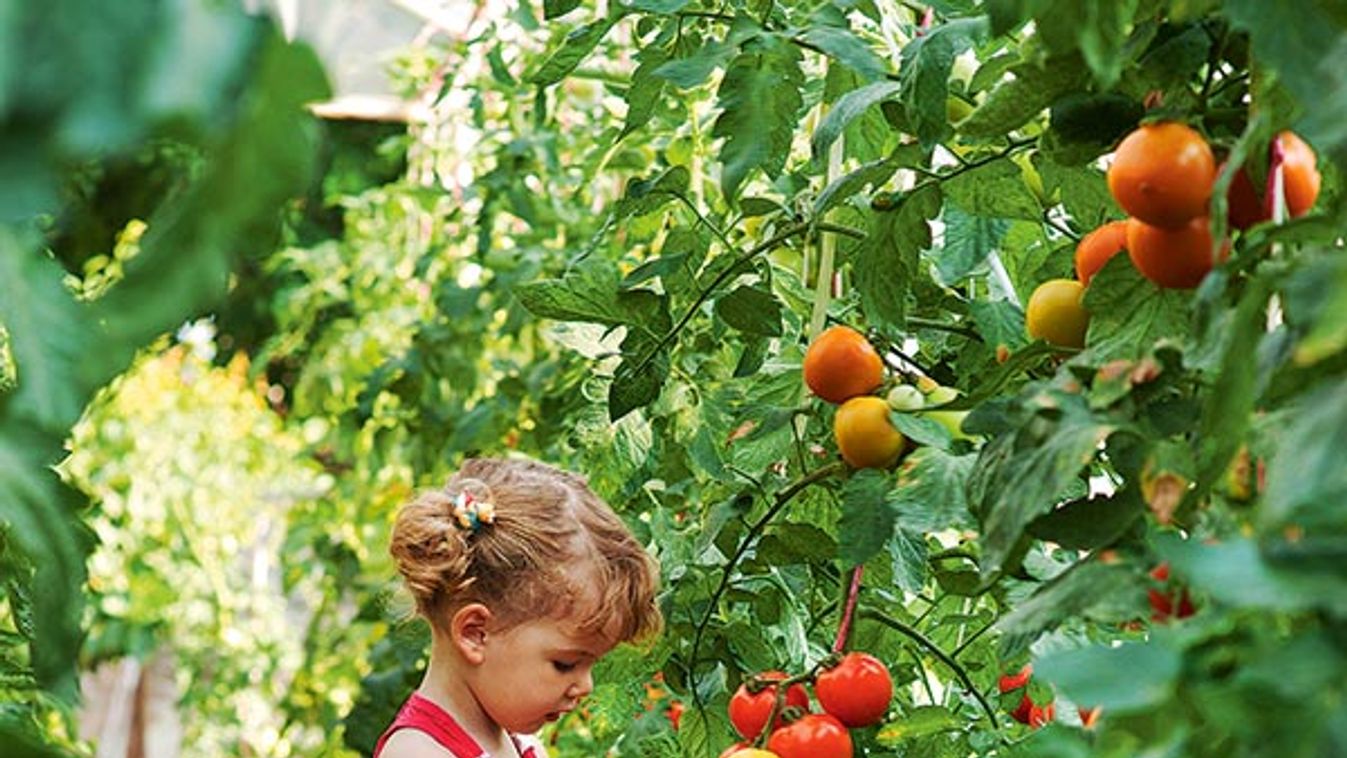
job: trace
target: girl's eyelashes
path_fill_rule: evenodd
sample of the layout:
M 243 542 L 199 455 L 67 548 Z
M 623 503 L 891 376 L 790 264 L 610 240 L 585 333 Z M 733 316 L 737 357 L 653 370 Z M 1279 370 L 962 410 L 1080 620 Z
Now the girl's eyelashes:
M 554 660 L 552 663 L 555 669 L 560 673 L 569 673 L 576 669 L 577 664 L 558 660 Z

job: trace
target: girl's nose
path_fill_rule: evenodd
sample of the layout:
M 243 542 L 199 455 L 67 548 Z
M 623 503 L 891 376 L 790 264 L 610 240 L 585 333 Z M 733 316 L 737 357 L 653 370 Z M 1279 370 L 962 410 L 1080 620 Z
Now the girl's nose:
M 568 696 L 578 700 L 584 698 L 592 692 L 593 688 L 593 681 L 591 669 L 586 668 L 581 674 L 580 678 L 573 682 L 568 691 Z

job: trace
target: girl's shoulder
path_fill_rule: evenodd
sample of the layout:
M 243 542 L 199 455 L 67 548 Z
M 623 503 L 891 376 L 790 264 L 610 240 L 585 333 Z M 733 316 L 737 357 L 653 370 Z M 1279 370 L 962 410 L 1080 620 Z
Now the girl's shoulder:
M 454 758 L 454 754 L 425 732 L 413 727 L 405 727 L 391 733 L 379 754 L 379 758 Z

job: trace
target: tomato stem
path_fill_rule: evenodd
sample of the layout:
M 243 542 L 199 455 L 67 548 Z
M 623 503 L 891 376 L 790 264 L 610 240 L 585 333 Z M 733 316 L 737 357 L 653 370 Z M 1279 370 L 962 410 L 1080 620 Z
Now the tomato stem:
M 857 604 L 864 569 L 864 565 L 856 565 L 852 572 L 850 585 L 843 613 L 833 647 L 833 652 L 838 653 L 842 652 L 846 645 Z

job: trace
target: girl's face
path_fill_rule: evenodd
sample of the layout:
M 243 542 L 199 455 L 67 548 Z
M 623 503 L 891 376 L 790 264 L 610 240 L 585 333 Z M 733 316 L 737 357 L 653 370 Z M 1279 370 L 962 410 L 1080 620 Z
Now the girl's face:
M 603 637 L 581 635 L 573 625 L 562 619 L 547 618 L 529 621 L 485 636 L 482 663 L 473 669 L 470 685 L 483 710 L 498 725 L 511 733 L 530 734 L 577 707 L 580 700 L 593 690 L 592 669 L 596 662 L 614 646 Z

